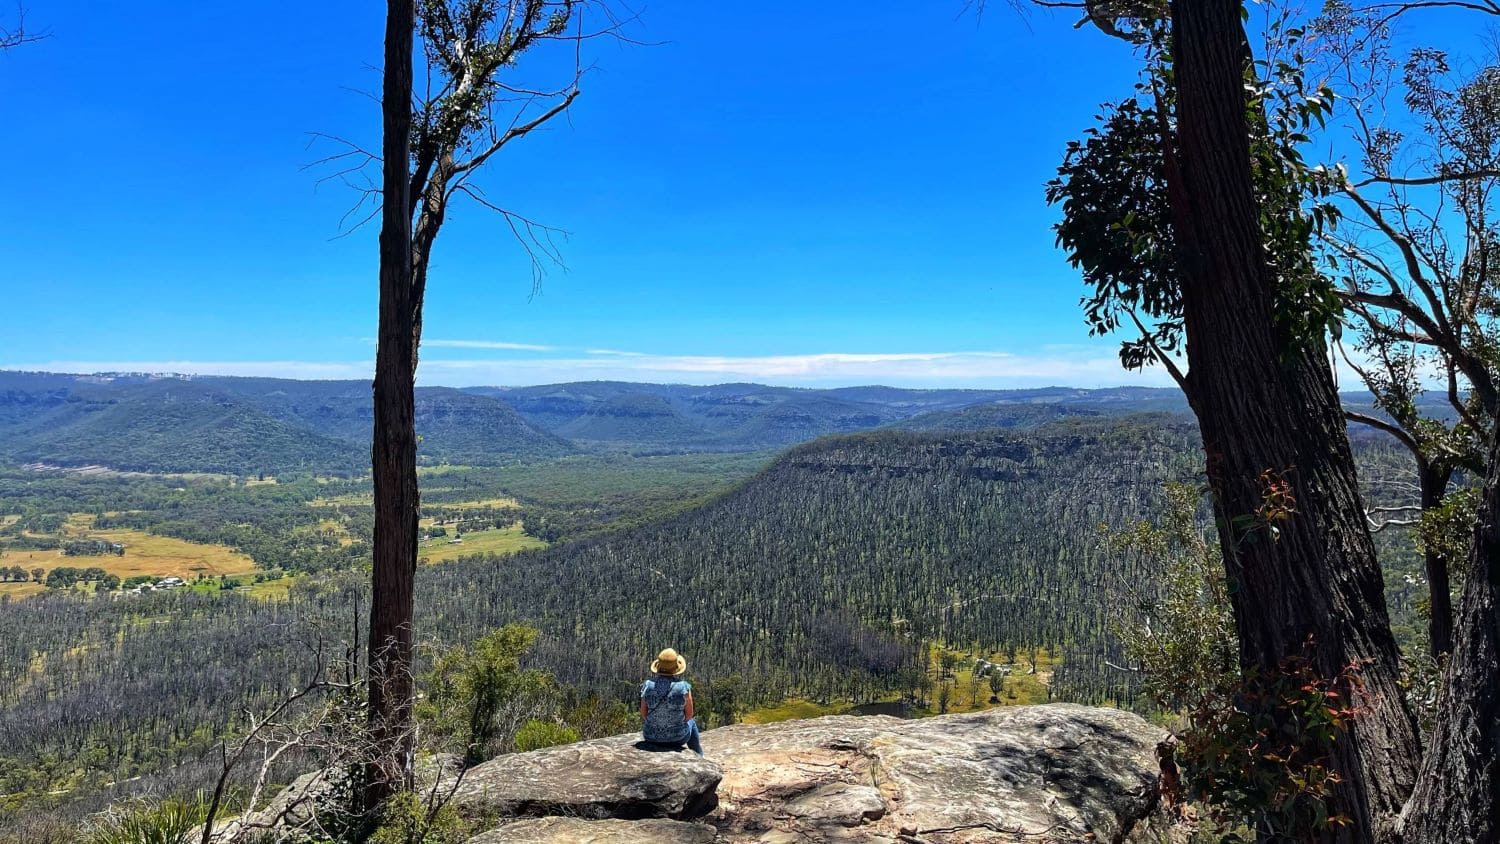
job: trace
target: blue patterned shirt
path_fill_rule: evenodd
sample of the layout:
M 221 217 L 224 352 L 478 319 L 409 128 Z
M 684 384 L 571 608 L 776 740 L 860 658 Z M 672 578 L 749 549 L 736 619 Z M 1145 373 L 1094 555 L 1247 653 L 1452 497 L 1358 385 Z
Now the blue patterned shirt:
M 685 712 L 686 699 L 691 690 L 690 683 L 665 677 L 654 677 L 644 682 L 641 688 L 641 699 L 645 704 L 647 712 L 644 723 L 643 736 L 647 742 L 665 744 L 678 744 L 686 742 L 689 732 Z

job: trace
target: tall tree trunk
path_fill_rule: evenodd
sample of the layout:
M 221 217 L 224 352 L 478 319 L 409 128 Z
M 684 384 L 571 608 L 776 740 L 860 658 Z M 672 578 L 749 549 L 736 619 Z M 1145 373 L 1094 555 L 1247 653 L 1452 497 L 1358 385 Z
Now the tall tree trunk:
M 413 0 L 388 0 L 383 89 L 383 203 L 379 250 L 380 303 L 374 397 L 374 429 L 372 459 L 375 512 L 371 604 L 368 645 L 369 685 L 369 723 L 375 758 L 366 775 L 365 807 L 375 810 L 401 784 L 411 767 L 413 698 L 412 653 L 414 604 L 413 585 L 416 564 L 419 509 L 416 464 L 414 385 L 418 336 L 412 279 L 409 157 L 414 16 Z
M 1248 58 L 1239 0 L 1173 0 L 1171 6 L 1178 105 L 1179 184 L 1173 189 L 1175 235 L 1181 252 L 1190 401 L 1200 422 L 1244 668 L 1272 671 L 1287 657 L 1300 654 L 1311 636 L 1315 668 L 1330 677 L 1358 661 L 1364 683 L 1363 712 L 1333 747 L 1335 766 L 1345 780 L 1333 796 L 1333 809 L 1351 818 L 1351 826 L 1326 834 L 1328 841 L 1373 841 L 1377 822 L 1394 817 L 1414 782 L 1419 750 L 1416 728 L 1398 686 L 1398 651 L 1389 626 L 1380 573 L 1359 494 L 1341 408 L 1321 344 L 1285 337 L 1275 321 L 1275 279 L 1265 256 L 1251 174 L 1246 77 Z M 1271 527 L 1260 514 L 1274 485 L 1284 481 L 1295 500 L 1293 514 Z
M 1500 436 L 1491 451 L 1466 584 L 1460 605 L 1455 646 L 1445 667 L 1436 726 L 1427 743 L 1429 750 L 1422 763 L 1419 780 L 1402 817 L 1401 836 L 1404 844 L 1447 844 L 1451 842 L 1500 843 Z
M 1437 661 L 1453 650 L 1453 617 L 1449 563 L 1439 549 L 1430 546 L 1423 549 L 1425 573 L 1429 586 L 1429 644 L 1431 657 Z M 1452 472 L 1419 463 L 1419 480 L 1422 514 L 1432 512 L 1442 505 Z

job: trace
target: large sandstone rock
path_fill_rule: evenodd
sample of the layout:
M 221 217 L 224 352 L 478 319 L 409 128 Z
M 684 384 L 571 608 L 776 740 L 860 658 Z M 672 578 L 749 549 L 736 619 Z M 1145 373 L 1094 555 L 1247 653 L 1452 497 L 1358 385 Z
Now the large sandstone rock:
M 1165 734 L 1137 716 L 1116 710 L 1054 704 L 906 721 L 887 717 L 839 716 L 766 725 L 729 727 L 704 733 L 705 751 L 725 768 L 718 809 L 707 819 L 720 828 L 722 842 L 840 841 L 873 843 L 917 840 L 934 844 L 1024 841 L 1126 841 L 1142 833 L 1157 804 L 1157 766 L 1153 750 Z
M 688 751 L 644 750 L 637 733 L 498 757 L 468 770 L 453 795 L 453 803 L 463 814 L 508 817 L 561 816 L 583 818 L 659 818 L 682 819 L 700 816 L 712 809 L 722 773 L 719 764 Z
M 485 830 L 469 844 L 751 844 L 995 844 L 999 842 L 1155 842 L 1179 840 L 1184 831 L 1158 810 L 1156 746 L 1165 734 L 1135 715 L 1115 710 L 1054 703 L 908 721 L 885 716 L 844 716 L 717 729 L 703 734 L 707 759 L 689 753 L 646 749 L 635 734 L 498 757 L 465 772 L 452 797 L 457 809 Z M 275 805 L 283 810 L 328 786 L 317 778 L 301 778 Z M 453 772 L 445 765 L 434 765 L 440 784 L 445 791 Z
M 575 818 L 549 817 L 508 822 L 491 831 L 470 839 L 467 844 L 714 844 L 716 829 L 707 825 L 660 819 L 638 820 L 587 820 Z

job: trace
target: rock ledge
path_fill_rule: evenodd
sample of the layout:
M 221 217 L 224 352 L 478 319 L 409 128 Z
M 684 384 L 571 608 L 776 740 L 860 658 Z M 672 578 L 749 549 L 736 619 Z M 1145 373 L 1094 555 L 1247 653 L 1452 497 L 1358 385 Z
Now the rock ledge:
M 838 842 L 857 844 L 989 844 L 993 842 L 1123 842 L 1164 840 L 1158 804 L 1155 747 L 1165 733 L 1135 715 L 1117 710 L 1054 703 L 908 721 L 889 717 L 836 716 L 763 725 L 737 725 L 704 733 L 706 760 L 689 753 L 653 753 L 636 748 L 636 736 L 622 736 L 499 758 L 470 770 L 459 792 L 460 809 L 489 816 L 556 816 L 540 820 L 507 822 L 471 840 L 471 844 L 563 844 L 567 842 L 664 844 Z

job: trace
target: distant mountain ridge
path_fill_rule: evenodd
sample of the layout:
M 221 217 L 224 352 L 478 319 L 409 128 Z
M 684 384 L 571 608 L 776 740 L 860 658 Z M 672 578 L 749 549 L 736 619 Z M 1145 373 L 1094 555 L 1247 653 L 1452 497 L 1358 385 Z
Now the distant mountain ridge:
M 1105 412 L 1187 409 L 1176 390 L 1130 387 L 1095 390 L 1061 387 L 1014 390 L 954 389 L 908 389 L 874 385 L 823 389 L 797 388 L 738 383 L 704 386 L 604 382 L 563 383 L 528 387 L 470 387 L 464 391 L 503 399 L 534 425 L 586 445 L 737 451 L 783 447 L 823 436 L 886 427 L 905 427 L 905 422 L 922 417 L 926 422 L 913 430 L 976 430 L 980 427 L 1014 427 L 1006 418 L 1041 414 L 995 412 L 995 425 L 977 425 L 984 412 L 967 418 L 946 416 L 982 406 L 1072 405 L 1085 404 Z
M 993 429 L 1025 430 L 1062 419 L 1150 412 L 1188 416 L 1189 409 L 1180 391 L 1161 388 L 908 389 L 875 385 L 819 389 L 732 383 L 707 386 L 598 381 L 519 387 L 419 387 L 416 394 L 421 461 L 488 466 L 510 460 L 546 459 L 579 451 L 632 451 L 637 453 L 742 452 L 779 449 L 827 435 L 890 428 L 922 432 L 969 432 Z M 72 374 L 0 371 L 0 460 L 71 465 L 96 464 L 124 470 L 163 472 L 283 473 L 304 471 L 333 474 L 361 473 L 367 468 L 373 397 L 368 382 L 130 373 Z M 1372 413 L 1368 393 L 1345 393 L 1345 404 Z M 1445 414 L 1445 401 L 1436 395 L 1423 397 L 1424 413 Z M 1386 436 L 1359 425 L 1350 426 L 1353 438 Z
M 0 456 L 17 462 L 42 461 L 63 466 L 95 464 L 125 470 L 156 472 L 215 472 L 241 475 L 295 472 L 351 474 L 367 470 L 373 399 L 368 383 L 352 381 L 301 381 L 281 379 L 150 376 L 85 376 L 0 372 Z M 417 427 L 422 438 L 418 455 L 431 462 L 490 463 L 498 459 L 550 457 L 576 450 L 567 440 L 532 426 L 504 402 L 450 388 L 434 387 L 417 390 Z
M 1190 410 L 1180 391 L 1151 387 L 1042 387 L 1019 390 L 919 390 L 878 385 L 825 388 L 773 387 L 763 384 L 640 384 L 622 381 L 580 381 L 524 387 L 417 387 L 417 430 L 421 460 L 476 465 L 560 456 L 577 451 L 635 451 L 642 454 L 773 450 L 828 435 L 886 428 L 948 434 L 993 429 L 1028 429 L 1058 420 L 1154 412 L 1186 416 Z M 373 399 L 368 382 L 122 373 L 84 375 L 0 370 L 0 460 L 105 466 L 133 471 L 245 474 L 307 471 L 349 475 L 368 468 Z M 1427 415 L 1452 415 L 1444 398 L 1431 393 L 1420 402 Z M 1368 393 L 1345 393 L 1345 404 L 1377 415 Z M 1384 434 L 1353 423 L 1352 438 L 1383 438 Z

